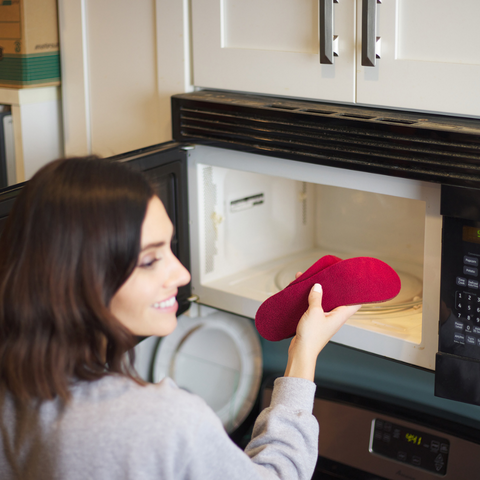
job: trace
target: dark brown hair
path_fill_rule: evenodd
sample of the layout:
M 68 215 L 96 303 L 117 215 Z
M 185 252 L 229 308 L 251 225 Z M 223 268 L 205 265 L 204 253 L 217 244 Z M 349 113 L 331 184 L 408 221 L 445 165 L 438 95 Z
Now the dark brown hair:
M 25 186 L 16 201 L 0 238 L 0 378 L 5 387 L 19 400 L 61 398 L 68 401 L 71 382 L 77 379 L 94 380 L 113 373 L 126 375 L 140 382 L 124 353 L 136 343 L 135 336 L 110 313 L 109 306 L 113 296 L 130 275 L 135 267 L 140 249 L 141 229 L 149 200 L 154 196 L 154 191 L 142 174 L 118 162 L 88 157 L 56 160 L 39 170 Z

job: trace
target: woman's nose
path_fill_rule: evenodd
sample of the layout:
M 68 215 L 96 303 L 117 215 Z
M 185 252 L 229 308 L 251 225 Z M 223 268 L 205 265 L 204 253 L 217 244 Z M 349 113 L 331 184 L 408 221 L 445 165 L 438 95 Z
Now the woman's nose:
M 167 287 L 171 287 L 173 286 L 178 287 L 186 285 L 190 282 L 191 276 L 189 272 L 172 253 L 172 263 L 169 277 L 167 281 Z

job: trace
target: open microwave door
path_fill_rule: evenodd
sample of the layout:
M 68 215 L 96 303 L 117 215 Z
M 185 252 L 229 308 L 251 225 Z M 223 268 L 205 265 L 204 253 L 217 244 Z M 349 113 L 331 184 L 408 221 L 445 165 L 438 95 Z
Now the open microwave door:
M 172 251 L 186 268 L 190 270 L 189 236 L 188 221 L 188 205 L 186 165 L 187 155 L 185 149 L 190 148 L 174 142 L 170 142 L 138 150 L 109 158 L 114 161 L 126 162 L 144 172 L 154 186 L 155 190 L 165 206 L 167 212 L 174 226 L 175 233 L 172 242 Z M 21 191 L 25 183 L 15 185 L 0 189 L 0 234 L 17 196 Z M 179 306 L 178 315 L 188 310 L 190 304 L 188 300 L 191 294 L 191 288 L 189 284 L 180 288 L 177 298 Z
M 167 212 L 174 226 L 174 237 L 172 241 L 172 251 L 184 266 L 190 271 L 190 260 L 188 214 L 187 156 L 188 146 L 173 142 L 168 142 L 146 148 L 111 157 L 113 161 L 127 162 L 132 166 L 142 171 L 153 185 Z M 177 299 L 179 306 L 177 316 L 189 309 L 190 303 L 188 299 L 191 295 L 191 284 L 179 288 Z

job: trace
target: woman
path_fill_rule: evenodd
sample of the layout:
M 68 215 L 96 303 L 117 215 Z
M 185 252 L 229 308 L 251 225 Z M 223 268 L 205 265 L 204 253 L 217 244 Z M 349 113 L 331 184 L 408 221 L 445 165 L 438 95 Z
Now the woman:
M 159 198 L 142 175 L 121 164 L 94 158 L 60 159 L 45 166 L 28 182 L 17 199 L 0 240 L 0 478 L 5 479 L 215 479 L 308 479 L 312 474 L 317 455 L 318 424 L 311 413 L 315 388 L 313 380 L 317 356 L 329 339 L 358 307 L 341 307 L 325 315 L 321 307 L 322 292 L 318 285 L 309 295 L 309 309 L 302 318 L 290 346 L 285 377 L 276 380 L 271 407 L 258 417 L 251 441 L 244 452 L 231 442 L 217 417 L 201 399 L 178 388 L 169 378 L 156 385 L 145 384 L 132 369 L 126 354 L 135 344 L 135 335 L 168 335 L 176 328 L 177 288 L 190 282 L 190 275 L 169 249 L 174 229 Z

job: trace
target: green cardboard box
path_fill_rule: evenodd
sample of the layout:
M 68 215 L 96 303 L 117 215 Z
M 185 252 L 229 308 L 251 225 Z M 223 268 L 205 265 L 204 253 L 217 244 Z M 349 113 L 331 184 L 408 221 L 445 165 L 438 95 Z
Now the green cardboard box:
M 0 0 L 0 87 L 9 87 L 18 88 L 56 85 L 60 84 L 60 66 L 57 9 L 56 0 Z

